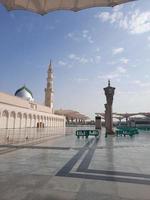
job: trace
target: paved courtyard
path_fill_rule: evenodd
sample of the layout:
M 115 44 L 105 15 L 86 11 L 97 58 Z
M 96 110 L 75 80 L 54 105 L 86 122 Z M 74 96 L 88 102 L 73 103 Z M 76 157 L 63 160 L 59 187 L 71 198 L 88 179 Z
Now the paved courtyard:
M 86 139 L 81 138 L 77 140 L 76 136 L 71 134 L 61 137 L 54 138 L 45 142 L 34 145 L 20 145 L 11 152 L 0 154 L 0 200 L 8 200 L 12 199 L 17 200 L 84 200 L 82 199 L 91 200 L 150 200 L 150 133 L 147 132 L 139 134 L 132 138 L 126 137 L 105 137 L 103 130 L 98 140 L 93 137 Z

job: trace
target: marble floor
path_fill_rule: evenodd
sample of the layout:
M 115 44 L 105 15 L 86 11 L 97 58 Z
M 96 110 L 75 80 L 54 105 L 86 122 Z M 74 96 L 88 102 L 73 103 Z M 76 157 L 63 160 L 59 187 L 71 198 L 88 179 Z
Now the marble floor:
M 150 200 L 150 161 L 149 157 L 150 153 L 150 132 L 144 132 L 131 138 L 129 137 L 116 137 L 108 136 L 106 139 L 102 130 L 99 138 L 90 137 L 86 139 L 81 138 L 77 139 L 75 135 L 69 134 L 62 137 L 58 137 L 36 145 L 20 145 L 12 151 L 6 153 L 0 154 L 0 200 L 72 200 L 144 200 Z

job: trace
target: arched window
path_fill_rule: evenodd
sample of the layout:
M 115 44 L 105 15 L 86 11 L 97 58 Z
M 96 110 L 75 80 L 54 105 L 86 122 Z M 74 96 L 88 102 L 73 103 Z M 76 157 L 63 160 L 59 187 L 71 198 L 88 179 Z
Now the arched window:
M 21 128 L 21 127 L 22 113 L 20 112 L 18 113 L 17 114 L 16 127 L 17 128 Z
M 23 118 L 27 119 L 27 114 L 25 112 L 23 115 Z
M 22 128 L 26 128 L 27 126 L 27 114 L 25 112 L 23 115 L 22 124 Z
M 31 114 L 28 115 L 30 120 L 31 118 L 32 120 L 32 115 Z
M 15 128 L 15 122 L 16 114 L 13 110 L 10 114 L 10 116 L 8 124 L 8 128 Z
M 3 117 L 8 117 L 9 116 L 9 112 L 6 110 L 4 110 L 2 114 Z
M 10 117 L 11 117 L 15 118 L 16 116 L 16 114 L 13 110 L 10 115 Z
M 22 114 L 20 112 L 17 114 L 17 118 L 21 118 L 20 119 L 22 118 Z
M 5 109 L 2 113 L 2 116 L 0 121 L 1 125 L 1 128 L 7 129 L 8 127 L 8 122 L 9 112 L 6 110 Z

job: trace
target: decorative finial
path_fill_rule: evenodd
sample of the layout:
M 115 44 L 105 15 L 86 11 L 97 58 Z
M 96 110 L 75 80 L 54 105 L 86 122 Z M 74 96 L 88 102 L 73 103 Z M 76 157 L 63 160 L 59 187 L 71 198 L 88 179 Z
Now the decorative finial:
M 50 72 L 52 69 L 52 62 L 50 58 L 49 68 Z
M 108 87 L 110 87 L 110 80 L 108 80 Z

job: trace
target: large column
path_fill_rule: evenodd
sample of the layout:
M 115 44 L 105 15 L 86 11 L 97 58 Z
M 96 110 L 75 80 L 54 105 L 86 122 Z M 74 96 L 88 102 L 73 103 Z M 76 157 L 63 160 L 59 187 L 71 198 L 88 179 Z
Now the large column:
M 106 134 L 114 134 L 113 129 L 112 110 L 113 99 L 115 88 L 110 86 L 110 81 L 108 81 L 108 87 L 104 88 L 105 94 L 106 95 L 106 99 L 107 103 L 105 105 L 105 122 Z

